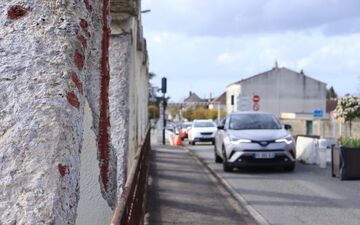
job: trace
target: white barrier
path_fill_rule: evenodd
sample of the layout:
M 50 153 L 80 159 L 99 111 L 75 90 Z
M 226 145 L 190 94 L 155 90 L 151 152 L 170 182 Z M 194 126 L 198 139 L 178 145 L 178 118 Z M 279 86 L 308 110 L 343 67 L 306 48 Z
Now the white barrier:
M 318 157 L 317 153 L 318 153 L 316 149 L 317 149 L 317 139 L 309 137 L 304 137 L 300 136 L 297 138 L 296 147 L 296 159 L 307 164 L 315 164 L 317 161 L 317 157 Z
M 336 141 L 335 139 L 326 138 L 320 139 L 309 137 L 304 137 L 300 136 L 297 138 L 296 149 L 296 159 L 304 163 L 309 164 L 316 164 L 320 166 L 318 167 L 325 168 L 326 168 L 327 163 L 331 163 L 331 145 L 335 145 Z

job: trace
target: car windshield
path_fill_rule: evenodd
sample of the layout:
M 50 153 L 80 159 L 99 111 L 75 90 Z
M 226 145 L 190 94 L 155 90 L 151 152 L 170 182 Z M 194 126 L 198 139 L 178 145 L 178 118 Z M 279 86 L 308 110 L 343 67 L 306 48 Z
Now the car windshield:
M 183 124 L 182 127 L 185 128 L 191 127 L 192 124 L 190 123 L 186 124 Z
M 259 129 L 281 129 L 281 126 L 279 122 L 273 115 L 269 114 L 240 114 L 236 115 L 232 115 L 230 119 L 230 121 L 229 128 L 235 130 Z
M 194 127 L 215 127 L 215 124 L 213 122 L 207 121 L 203 121 L 205 122 L 196 122 L 194 123 Z

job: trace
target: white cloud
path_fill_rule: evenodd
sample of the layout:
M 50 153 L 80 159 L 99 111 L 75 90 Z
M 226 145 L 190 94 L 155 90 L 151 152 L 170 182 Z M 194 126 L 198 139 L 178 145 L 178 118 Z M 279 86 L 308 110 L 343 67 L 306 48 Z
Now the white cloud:
M 220 53 L 217 58 L 217 62 L 221 64 L 227 64 L 238 63 L 242 61 L 243 59 L 242 54 L 240 53 L 236 53 L 222 52 L 224 53 Z
M 284 66 L 297 71 L 303 69 L 306 74 L 329 84 L 341 95 L 348 93 L 355 93 L 359 88 L 360 67 L 358 61 L 360 57 L 360 36 L 359 31 L 360 1 L 350 0 L 345 1 L 335 0 L 293 0 L 290 5 L 282 0 L 228 0 L 225 5 L 223 0 L 202 1 L 184 0 L 143 0 L 143 8 L 151 8 L 151 13 L 143 15 L 145 35 L 147 39 L 150 58 L 150 70 L 160 77 L 164 76 L 168 77 L 169 93 L 173 100 L 177 100 L 186 95 L 190 90 L 198 93 L 200 97 L 208 96 L 211 91 L 213 95 L 221 94 L 228 84 L 246 77 L 271 69 L 277 59 L 279 66 Z
M 291 31 L 308 30 L 322 28 L 326 34 L 339 34 L 360 32 L 360 1 L 356 0 L 292 0 L 290 5 L 288 0 L 227 0 L 225 5 L 223 0 L 203 0 L 199 1 L 189 0 L 143 0 L 143 7 L 152 9 L 150 14 L 146 15 L 146 19 L 150 22 L 146 24 L 146 28 L 159 32 L 164 31 L 168 31 L 196 36 L 236 36 L 249 34 L 268 33 Z

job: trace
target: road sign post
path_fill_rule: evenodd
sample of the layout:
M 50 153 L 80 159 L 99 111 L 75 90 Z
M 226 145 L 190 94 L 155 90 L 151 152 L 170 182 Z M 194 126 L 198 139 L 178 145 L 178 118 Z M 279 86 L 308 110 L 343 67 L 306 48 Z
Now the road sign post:
M 163 123 L 163 134 L 162 141 L 164 146 L 166 142 L 165 139 L 166 120 L 166 112 L 165 114 L 166 110 L 167 102 L 165 96 L 165 95 L 167 91 L 167 81 L 166 77 L 163 77 L 162 80 L 161 92 L 163 93 Z
M 260 100 L 260 96 L 258 95 L 253 95 L 252 99 L 253 103 L 253 111 L 259 111 L 260 109 L 260 103 L 259 105 Z
M 319 132 L 317 132 L 319 136 L 321 136 L 320 131 L 320 120 L 323 116 L 323 110 L 321 109 L 316 109 L 314 110 L 313 111 L 313 116 L 316 120 L 317 119 L 318 123 L 318 127 L 317 131 Z

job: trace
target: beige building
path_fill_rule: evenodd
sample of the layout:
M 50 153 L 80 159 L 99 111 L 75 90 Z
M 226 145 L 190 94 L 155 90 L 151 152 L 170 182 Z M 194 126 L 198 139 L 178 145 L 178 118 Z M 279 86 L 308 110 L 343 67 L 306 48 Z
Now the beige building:
M 321 109 L 325 115 L 326 103 L 326 83 L 317 80 L 305 75 L 303 71 L 297 72 L 291 70 L 284 67 L 280 68 L 276 66 L 270 70 L 233 83 L 227 86 L 226 108 L 227 112 L 240 111 L 265 111 L 273 113 L 280 118 L 282 114 L 292 114 L 305 116 L 312 119 L 312 114 L 315 109 Z

